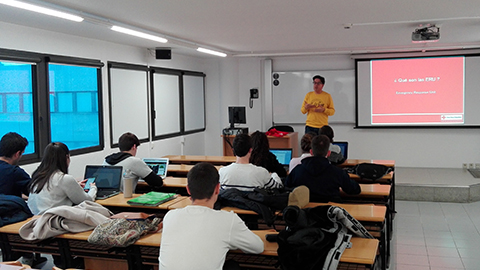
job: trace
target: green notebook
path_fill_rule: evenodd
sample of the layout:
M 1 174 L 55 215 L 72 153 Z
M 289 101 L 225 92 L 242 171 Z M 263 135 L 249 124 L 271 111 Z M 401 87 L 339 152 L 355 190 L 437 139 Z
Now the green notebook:
M 177 194 L 173 193 L 169 193 L 157 192 L 152 191 L 152 192 L 147 193 L 131 200 L 127 201 L 128 204 L 133 205 L 155 206 L 157 206 L 163 203 L 171 200 L 175 198 Z

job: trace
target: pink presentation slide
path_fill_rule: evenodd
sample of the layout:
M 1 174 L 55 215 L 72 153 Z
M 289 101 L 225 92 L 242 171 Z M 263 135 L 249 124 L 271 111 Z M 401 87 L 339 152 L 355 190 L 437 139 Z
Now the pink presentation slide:
M 441 58 L 423 58 L 392 60 L 380 60 L 371 62 L 372 93 L 372 124 L 414 124 L 425 123 L 434 124 L 438 123 L 445 124 L 451 123 L 456 124 L 464 122 L 464 57 L 445 57 Z

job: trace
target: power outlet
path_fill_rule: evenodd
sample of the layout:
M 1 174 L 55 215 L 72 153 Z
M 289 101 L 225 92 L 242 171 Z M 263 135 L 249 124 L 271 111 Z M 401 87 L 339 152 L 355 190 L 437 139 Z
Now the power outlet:
M 474 169 L 474 163 L 469 163 L 469 169 Z
M 462 166 L 463 169 L 466 170 L 468 169 L 468 164 L 467 163 L 463 163 Z
M 480 169 L 480 163 L 476 163 L 475 165 L 475 169 Z

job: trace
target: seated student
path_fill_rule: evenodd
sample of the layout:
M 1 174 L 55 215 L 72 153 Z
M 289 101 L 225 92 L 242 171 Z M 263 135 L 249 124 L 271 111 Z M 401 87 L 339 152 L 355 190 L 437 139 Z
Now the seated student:
M 132 190 L 135 191 L 139 178 L 144 179 L 149 186 L 155 187 L 159 187 L 163 186 L 163 179 L 158 175 L 144 162 L 140 159 L 136 157 L 137 149 L 140 144 L 139 140 L 136 135 L 128 132 L 120 136 L 118 143 L 119 145 L 120 152 L 112 154 L 106 157 L 103 164 L 105 165 L 118 166 L 122 166 L 125 173 L 128 169 L 130 171 L 130 175 L 123 174 L 124 178 L 133 178 L 133 185 Z M 122 178 L 121 189 L 123 192 L 123 180 Z
M 253 191 L 255 187 L 266 188 L 280 188 L 284 186 L 280 179 L 275 179 L 271 177 L 271 175 L 265 168 L 254 165 L 250 163 L 250 158 L 252 151 L 252 144 L 251 137 L 247 134 L 238 134 L 233 141 L 233 150 L 236 157 L 236 162 L 224 167 L 219 170 L 221 187 L 222 189 L 235 188 L 245 191 Z
M 283 178 L 287 176 L 287 173 L 283 165 L 279 163 L 275 155 L 268 150 L 270 150 L 269 143 L 268 139 L 265 133 L 258 131 L 251 134 L 252 146 L 252 150 L 250 158 L 250 163 L 262 167 L 266 169 L 271 173 L 275 172 L 279 177 Z
M 302 152 L 302 155 L 299 157 L 292 158 L 289 164 L 289 172 L 291 172 L 296 166 L 300 164 L 302 159 L 306 158 L 311 156 L 310 152 L 311 146 L 311 141 L 314 136 L 317 136 L 313 133 L 307 133 L 302 136 L 300 144 Z
M 327 155 L 328 160 L 334 164 L 340 164 L 346 161 L 345 160 L 345 159 L 341 151 L 341 150 L 340 146 L 336 145 L 333 144 L 334 131 L 333 130 L 330 126 L 326 125 L 320 129 L 320 134 L 328 137 L 330 141 L 330 145 L 329 150 L 330 152 L 328 156 Z
M 169 211 L 164 217 L 159 259 L 159 270 L 186 269 L 210 269 L 214 270 L 227 269 L 241 269 L 236 263 L 231 261 L 225 262 L 227 252 L 232 249 L 239 249 L 246 253 L 261 253 L 264 249 L 263 241 L 249 229 L 236 213 L 213 209 L 218 196 L 220 187 L 219 180 L 219 174 L 213 165 L 209 163 L 197 163 L 188 173 L 187 177 L 188 181 L 187 190 L 191 196 L 192 204 L 184 208 Z
M 11 195 L 21 197 L 23 193 L 27 197 L 29 193 L 28 186 L 31 180 L 30 176 L 21 168 L 18 165 L 28 143 L 27 139 L 17 133 L 9 132 L 2 137 L 0 141 L 0 194 Z
M 17 133 L 13 132 L 8 132 L 0 139 L 0 194 L 19 197 L 18 200 L 12 200 L 12 204 L 20 206 L 25 211 L 18 211 L 18 208 L 14 209 L 2 209 L 2 213 L 4 210 L 8 216 L 8 222 L 6 216 L 3 224 L 5 225 L 21 221 L 31 216 L 31 213 L 25 201 L 21 198 L 22 194 L 28 197 L 29 191 L 28 186 L 31 181 L 30 177 L 18 164 L 28 144 L 28 140 Z M 34 258 L 34 253 L 18 253 L 23 256 L 19 260 L 22 264 L 26 264 L 32 266 L 47 260 L 43 257 L 38 257 Z M 13 219 L 10 215 L 10 211 L 14 211 L 17 213 Z
M 85 200 L 94 201 L 96 196 L 97 190 L 96 184 L 92 183 L 87 194 L 80 184 L 76 181 L 74 177 L 68 174 L 68 169 L 70 162 L 69 148 L 61 142 L 52 142 L 45 149 L 44 156 L 38 168 L 33 172 L 31 183 L 29 187 L 30 191 L 28 202 L 28 206 L 34 215 L 39 215 L 51 208 L 58 206 L 71 206 L 79 204 Z
M 339 189 L 340 187 L 347 194 L 355 195 L 360 193 L 361 189 L 358 183 L 350 178 L 346 171 L 331 164 L 326 157 L 329 148 L 330 142 L 329 138 L 324 135 L 319 135 L 312 138 L 311 151 L 312 157 L 307 157 L 302 160 L 300 165 L 296 166 L 290 173 L 287 178 L 285 184 L 288 187 L 296 187 L 302 185 L 304 185 L 308 187 L 310 191 L 310 201 L 318 202 L 341 201 Z

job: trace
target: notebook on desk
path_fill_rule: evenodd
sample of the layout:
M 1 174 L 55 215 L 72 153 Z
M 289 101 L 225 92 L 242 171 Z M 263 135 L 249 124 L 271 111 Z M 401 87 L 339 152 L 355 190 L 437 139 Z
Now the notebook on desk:
M 96 199 L 105 199 L 111 197 L 120 193 L 120 185 L 122 178 L 123 166 L 93 165 L 87 165 L 85 171 L 85 178 L 95 177 L 95 183 L 97 187 L 97 194 Z
M 288 171 L 289 163 L 292 158 L 292 152 L 293 152 L 292 148 L 288 148 L 282 149 L 271 148 L 270 151 L 272 153 L 275 155 L 280 164 L 282 164 L 287 171 Z
M 167 175 L 169 160 L 168 158 L 144 158 L 143 160 L 152 170 L 154 172 L 158 175 L 163 179 L 167 176 Z
M 127 201 L 128 204 L 133 205 L 153 206 L 157 206 L 168 201 L 173 200 L 178 195 L 174 193 L 169 193 L 157 192 L 151 191 L 153 192 L 150 192 L 135 198 Z

